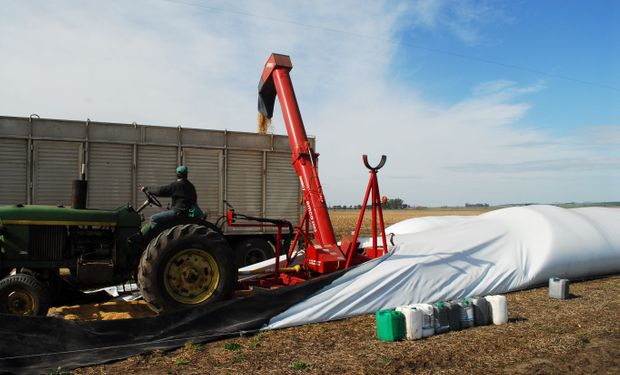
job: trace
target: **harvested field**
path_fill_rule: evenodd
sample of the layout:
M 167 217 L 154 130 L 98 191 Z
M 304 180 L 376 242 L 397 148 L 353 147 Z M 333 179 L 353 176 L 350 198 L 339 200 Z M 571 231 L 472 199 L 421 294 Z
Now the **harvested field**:
M 187 343 L 185 347 L 168 353 L 157 352 L 146 356 L 138 356 L 114 363 L 75 370 L 74 374 L 201 374 L 205 373 L 224 374 L 320 374 L 343 373 L 367 374 L 436 373 L 548 373 L 553 374 L 576 373 L 620 373 L 620 275 L 601 279 L 581 282 L 571 284 L 572 299 L 564 301 L 548 299 L 546 287 L 508 294 L 509 324 L 502 326 L 488 326 L 434 336 L 423 340 L 386 343 L 375 339 L 374 316 L 370 315 L 343 320 L 267 332 L 203 344 Z M 131 304 L 113 302 L 99 306 L 65 307 L 58 310 L 72 318 L 98 319 L 125 318 L 151 314 L 145 305 L 140 302 Z M 424 216 L 477 214 L 484 211 L 460 210 L 405 210 L 401 211 L 385 211 L 386 226 L 410 217 Z M 353 210 L 339 210 L 332 213 L 332 218 L 337 234 L 346 233 L 354 227 L 358 212 Z
M 508 325 L 479 327 L 430 337 L 422 340 L 387 343 L 378 341 L 374 335 L 374 316 L 362 316 L 345 320 L 266 332 L 247 337 L 233 338 L 201 345 L 189 343 L 183 348 L 169 353 L 160 352 L 145 356 L 137 356 L 116 363 L 75 370 L 75 374 L 325 374 L 339 373 L 356 374 L 506 373 L 513 374 L 620 373 L 620 275 L 603 279 L 571 284 L 573 299 L 562 301 L 548 299 L 546 287 L 508 294 L 509 321 Z
M 385 210 L 384 215 L 385 227 L 406 219 L 429 216 L 469 216 L 478 215 L 482 213 L 490 211 L 492 209 L 467 209 L 448 208 L 444 209 L 418 209 L 396 210 Z M 359 210 L 349 209 L 331 209 L 330 214 L 334 230 L 338 238 L 343 235 L 350 234 L 355 228 L 359 215 Z M 371 210 L 367 210 L 362 226 L 361 235 L 366 236 L 370 236 L 371 232 Z

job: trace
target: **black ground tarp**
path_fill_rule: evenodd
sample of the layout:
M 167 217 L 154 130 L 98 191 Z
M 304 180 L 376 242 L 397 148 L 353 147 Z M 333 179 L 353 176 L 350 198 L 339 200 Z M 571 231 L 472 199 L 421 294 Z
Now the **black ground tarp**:
M 108 362 L 155 350 L 168 350 L 180 347 L 189 341 L 197 343 L 212 341 L 260 329 L 269 319 L 313 294 L 343 274 L 339 272 L 301 284 L 269 291 L 248 297 L 226 301 L 155 317 L 104 321 L 74 321 L 51 317 L 24 317 L 0 315 L 0 373 L 31 374 L 48 373 L 60 367 L 65 370 Z

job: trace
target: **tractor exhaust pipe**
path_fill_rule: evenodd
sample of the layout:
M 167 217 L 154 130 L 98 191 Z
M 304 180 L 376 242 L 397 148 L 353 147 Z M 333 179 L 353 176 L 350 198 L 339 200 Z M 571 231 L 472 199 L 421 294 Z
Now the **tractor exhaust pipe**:
M 85 169 L 85 164 L 82 164 L 81 171 L 81 180 L 73 180 L 72 187 L 71 207 L 74 209 L 86 209 L 88 185 L 86 178 Z

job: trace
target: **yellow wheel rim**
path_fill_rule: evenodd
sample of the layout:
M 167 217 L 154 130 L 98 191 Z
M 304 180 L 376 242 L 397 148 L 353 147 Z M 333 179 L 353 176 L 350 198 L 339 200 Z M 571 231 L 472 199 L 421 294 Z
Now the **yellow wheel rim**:
M 190 248 L 182 251 L 172 257 L 166 266 L 164 272 L 164 285 L 169 295 L 178 302 L 190 305 L 200 304 L 210 298 L 213 294 L 219 283 L 220 277 L 220 270 L 214 258 L 210 254 L 203 250 Z
M 15 290 L 8 294 L 7 299 L 7 313 L 15 315 L 33 315 L 35 311 L 35 302 L 33 297 L 27 292 L 23 290 Z

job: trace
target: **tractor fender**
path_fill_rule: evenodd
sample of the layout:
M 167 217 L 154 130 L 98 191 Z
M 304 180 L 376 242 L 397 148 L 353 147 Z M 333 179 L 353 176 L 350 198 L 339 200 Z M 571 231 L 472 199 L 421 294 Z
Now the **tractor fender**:
M 194 224 L 206 227 L 218 233 L 223 236 L 223 232 L 214 224 L 202 219 L 186 217 L 182 216 L 178 216 L 168 220 L 166 220 L 158 224 L 154 230 L 150 229 L 145 233 L 143 235 L 143 243 L 142 250 L 144 250 L 149 243 L 159 235 L 163 231 L 179 225 Z

